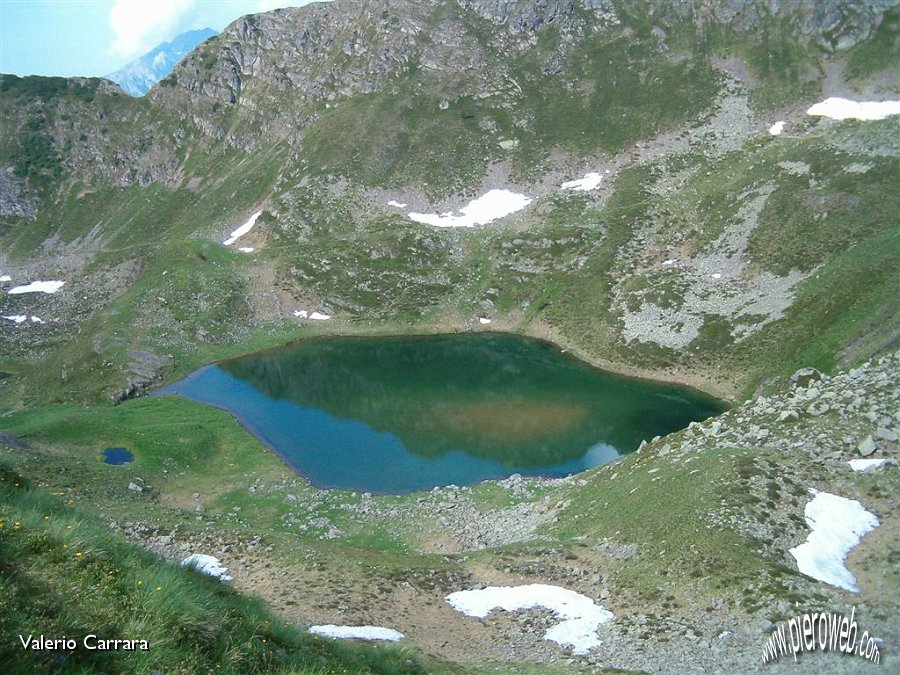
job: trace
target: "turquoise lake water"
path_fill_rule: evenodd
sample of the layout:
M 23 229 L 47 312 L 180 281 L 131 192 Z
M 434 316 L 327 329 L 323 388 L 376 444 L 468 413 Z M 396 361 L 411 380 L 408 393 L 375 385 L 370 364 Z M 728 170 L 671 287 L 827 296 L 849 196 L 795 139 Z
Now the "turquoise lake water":
M 480 333 L 429 337 L 329 338 L 305 340 L 283 348 L 208 366 L 159 392 L 176 394 L 230 411 L 241 424 L 316 486 L 379 493 L 404 493 L 449 484 L 466 485 L 516 474 L 563 477 L 610 461 L 637 448 L 642 440 L 669 433 L 723 411 L 721 403 L 689 389 L 626 378 L 601 371 L 563 353 L 549 343 L 505 334 Z

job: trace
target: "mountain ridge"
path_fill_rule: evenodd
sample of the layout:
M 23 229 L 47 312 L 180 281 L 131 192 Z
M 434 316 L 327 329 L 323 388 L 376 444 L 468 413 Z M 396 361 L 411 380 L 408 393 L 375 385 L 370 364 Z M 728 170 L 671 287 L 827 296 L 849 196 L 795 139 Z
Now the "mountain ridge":
M 126 92 L 135 97 L 143 96 L 154 85 L 169 74 L 182 58 L 205 40 L 217 34 L 213 29 L 206 28 L 183 32 L 174 38 L 158 45 L 143 55 L 131 61 L 121 68 L 104 77 L 114 81 Z

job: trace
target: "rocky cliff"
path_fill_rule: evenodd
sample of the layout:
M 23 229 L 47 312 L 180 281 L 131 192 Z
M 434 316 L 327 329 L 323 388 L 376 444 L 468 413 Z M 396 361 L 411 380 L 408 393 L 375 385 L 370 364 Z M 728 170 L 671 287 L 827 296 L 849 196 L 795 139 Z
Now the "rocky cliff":
M 189 31 L 178 36 L 169 42 L 164 42 L 142 56 L 130 62 L 120 69 L 106 76 L 106 78 L 115 82 L 125 91 L 133 96 L 143 96 L 154 85 L 169 74 L 183 57 L 206 39 L 217 33 L 211 29 L 205 29 Z

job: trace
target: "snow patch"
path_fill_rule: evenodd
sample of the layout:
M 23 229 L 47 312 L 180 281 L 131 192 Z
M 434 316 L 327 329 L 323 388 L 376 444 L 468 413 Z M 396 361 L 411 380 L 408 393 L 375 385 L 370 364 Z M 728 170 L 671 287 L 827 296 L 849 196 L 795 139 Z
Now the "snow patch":
M 251 253 L 255 250 L 254 247 L 239 247 L 237 250 L 241 252 L 247 253 Z
M 595 632 L 599 625 L 613 620 L 614 616 L 611 612 L 594 603 L 589 597 L 561 587 L 543 584 L 532 584 L 514 587 L 488 587 L 477 590 L 459 591 L 446 596 L 445 600 L 456 610 L 468 616 L 483 618 L 496 608 L 511 612 L 541 607 L 556 613 L 563 621 L 545 631 L 544 638 L 562 645 L 571 645 L 574 654 L 585 654 L 602 643 Z
M 203 574 L 216 578 L 223 582 L 232 581 L 232 577 L 227 574 L 227 568 L 222 565 L 218 558 L 204 554 L 193 554 L 181 561 L 180 566 L 185 567 L 192 567 Z
M 0 275 L 0 282 L 7 282 L 11 281 L 11 276 L 9 275 Z
M 491 319 L 483 317 L 479 317 L 479 323 L 483 325 L 486 325 L 491 324 Z
M 5 316 L 5 315 L 1 318 L 7 319 L 16 323 L 16 324 L 20 324 L 27 320 L 27 315 L 13 315 Z
M 222 243 L 227 246 L 233 244 L 236 240 L 249 232 L 254 226 L 259 216 L 261 215 L 262 211 L 258 211 L 251 216 L 245 223 L 233 231 L 228 239 L 227 239 Z
M 428 214 L 412 212 L 408 214 L 409 218 L 417 222 L 438 227 L 472 227 L 486 224 L 520 210 L 531 203 L 532 199 L 522 194 L 503 189 L 493 189 L 471 202 L 456 213 L 450 212 L 439 214 Z
M 8 291 L 9 294 L 19 294 L 41 292 L 49 294 L 55 293 L 66 283 L 62 281 L 36 281 L 23 286 L 16 286 Z
M 678 261 L 675 259 L 668 259 L 664 261 L 661 264 L 667 266 L 675 264 Z
M 771 126 L 768 131 L 770 135 L 777 136 L 782 133 L 785 126 L 786 122 L 782 120 L 778 121 Z
M 807 115 L 822 116 L 839 120 L 854 119 L 867 121 L 880 120 L 892 115 L 900 114 L 900 101 L 867 101 L 859 102 L 837 97 L 832 97 L 814 105 L 807 110 Z
M 32 315 L 30 318 L 32 323 L 40 324 L 44 324 L 45 323 L 43 320 L 36 316 Z
M 568 189 L 578 191 L 589 191 L 595 189 L 601 184 L 603 176 L 598 172 L 589 172 L 583 178 L 565 182 L 561 184 L 561 189 Z
M 395 200 L 389 200 L 387 203 L 388 206 L 390 206 L 398 208 L 404 208 L 408 205 L 405 203 L 401 203 Z
M 399 641 L 405 636 L 401 633 L 392 629 L 382 627 L 365 625 L 366 626 L 321 625 L 317 625 L 309 627 L 309 633 L 325 637 L 350 639 Z
M 848 463 L 853 471 L 859 472 L 863 472 L 872 467 L 876 468 L 881 466 L 886 462 L 886 458 L 863 458 L 861 459 L 848 460 Z
M 308 318 L 314 320 L 330 320 L 332 317 L 329 315 L 315 311 L 310 312 L 307 310 L 295 310 L 293 313 L 294 316 L 301 318 Z
M 805 516 L 807 523 L 812 530 L 803 544 L 790 549 L 790 553 L 796 560 L 800 572 L 820 581 L 854 592 L 858 592 L 855 576 L 843 565 L 847 555 L 858 543 L 864 535 L 879 525 L 877 517 L 866 510 L 858 501 L 811 489 L 814 498 L 805 506 Z

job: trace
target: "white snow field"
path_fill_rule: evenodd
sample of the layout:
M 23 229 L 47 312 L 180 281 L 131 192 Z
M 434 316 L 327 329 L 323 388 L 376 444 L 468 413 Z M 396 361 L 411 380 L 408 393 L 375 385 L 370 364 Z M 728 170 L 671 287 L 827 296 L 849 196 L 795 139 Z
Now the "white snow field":
M 782 133 L 785 126 L 786 122 L 782 120 L 774 123 L 768 130 L 769 134 L 776 136 L 780 135 Z
M 16 286 L 8 291 L 9 294 L 20 294 L 41 292 L 49 294 L 55 293 L 66 283 L 62 281 L 35 281 L 23 286 Z
M 889 116 L 900 114 L 900 101 L 882 101 L 878 102 L 868 101 L 859 102 L 837 97 L 831 97 L 810 107 L 807 111 L 807 115 L 822 116 L 838 120 L 854 119 L 867 121 L 882 120 Z
M 843 565 L 847 555 L 858 543 L 864 535 L 879 525 L 877 517 L 866 510 L 859 502 L 828 493 L 810 489 L 814 497 L 805 507 L 805 519 L 812 530 L 804 543 L 789 550 L 797 562 L 800 572 L 820 581 L 854 592 L 858 592 L 855 576 Z
M 192 554 L 183 560 L 179 565 L 187 567 L 193 567 L 198 571 L 204 574 L 218 579 L 224 582 L 232 581 L 232 577 L 227 574 L 227 570 L 216 557 L 204 554 Z
M 577 191 L 589 191 L 595 189 L 601 184 L 603 176 L 598 172 L 589 172 L 584 177 L 570 181 L 564 182 L 560 185 L 561 189 L 565 189 Z
M 329 320 L 332 318 L 331 315 L 324 314 L 317 311 L 299 310 L 295 310 L 293 313 L 294 316 L 301 318 L 308 318 L 313 320 L 322 321 Z
M 886 458 L 861 458 L 859 459 L 849 460 L 848 463 L 853 471 L 860 472 L 866 471 L 869 467 L 880 467 L 886 462 Z
M 402 633 L 392 629 L 375 626 L 354 626 L 332 625 L 315 625 L 310 627 L 308 632 L 314 634 L 324 637 L 328 637 L 348 639 L 399 641 L 404 637 Z
M 476 590 L 457 591 L 446 596 L 445 600 L 458 611 L 468 616 L 484 618 L 494 609 L 514 611 L 536 608 L 545 608 L 557 614 L 562 621 L 545 632 L 544 638 L 562 645 L 571 645 L 574 654 L 585 654 L 602 643 L 596 633 L 598 625 L 614 620 L 614 614 L 598 605 L 590 598 L 574 591 L 557 586 L 542 584 L 531 584 L 512 587 L 488 587 Z
M 438 227 L 470 227 L 486 224 L 520 210 L 531 203 L 532 199 L 522 194 L 503 189 L 492 189 L 480 197 L 470 202 L 456 213 L 450 212 L 439 214 L 428 214 L 413 212 L 408 213 L 409 218 L 417 222 Z
M 245 223 L 233 231 L 229 237 L 222 243 L 227 246 L 233 244 L 238 239 L 249 232 L 254 226 L 259 216 L 261 215 L 262 211 L 258 211 L 251 216 Z

